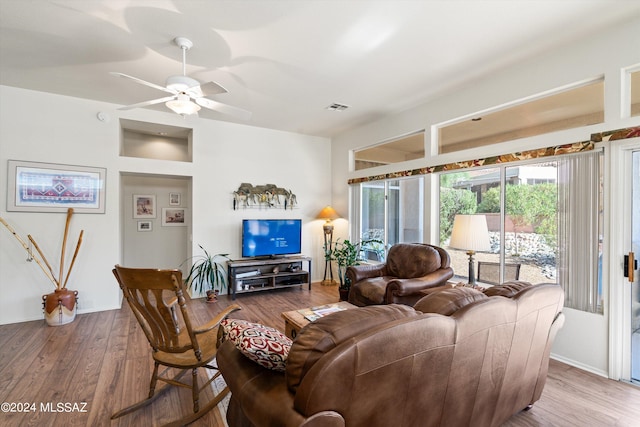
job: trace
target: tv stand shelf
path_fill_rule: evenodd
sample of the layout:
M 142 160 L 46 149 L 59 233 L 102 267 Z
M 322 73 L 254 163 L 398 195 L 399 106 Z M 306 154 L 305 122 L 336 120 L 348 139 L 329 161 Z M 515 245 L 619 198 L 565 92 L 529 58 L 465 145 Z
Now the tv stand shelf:
M 234 300 L 237 294 L 299 286 L 307 284 L 311 291 L 311 257 L 301 256 L 261 259 L 246 259 L 227 261 L 229 285 L 228 292 Z M 303 270 L 303 262 L 307 262 L 307 271 Z

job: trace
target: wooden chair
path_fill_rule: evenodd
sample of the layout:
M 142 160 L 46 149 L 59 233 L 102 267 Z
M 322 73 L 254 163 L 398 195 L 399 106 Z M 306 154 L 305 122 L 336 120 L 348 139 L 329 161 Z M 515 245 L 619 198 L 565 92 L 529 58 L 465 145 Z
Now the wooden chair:
M 193 404 L 193 413 L 171 423 L 166 426 L 182 426 L 195 421 L 217 405 L 228 392 L 228 387 L 216 395 L 204 406 L 200 408 L 199 395 L 208 386 L 221 374 L 212 363 L 216 356 L 217 327 L 222 320 L 233 311 L 240 309 L 236 303 L 217 315 L 206 324 L 197 328 L 193 328 L 188 312 L 182 288 L 182 275 L 180 270 L 167 270 L 127 268 L 116 265 L 113 272 L 131 308 L 150 344 L 155 365 L 147 398 L 114 414 L 112 420 L 151 404 L 168 385 L 190 388 L 192 392 Z M 198 369 L 201 367 L 214 370 L 215 374 L 200 388 L 198 382 Z M 190 369 L 193 377 L 190 382 L 179 380 Z M 168 375 L 171 368 L 177 368 L 178 372 L 172 378 Z M 156 392 L 156 385 L 158 380 L 165 382 Z M 165 368 L 158 374 L 160 364 Z
M 500 264 L 493 262 L 483 262 L 479 261 L 478 264 L 477 280 L 481 282 L 496 285 L 500 284 Z M 517 263 L 508 264 L 508 262 L 505 266 L 505 273 L 503 282 L 519 280 L 519 277 L 521 264 Z

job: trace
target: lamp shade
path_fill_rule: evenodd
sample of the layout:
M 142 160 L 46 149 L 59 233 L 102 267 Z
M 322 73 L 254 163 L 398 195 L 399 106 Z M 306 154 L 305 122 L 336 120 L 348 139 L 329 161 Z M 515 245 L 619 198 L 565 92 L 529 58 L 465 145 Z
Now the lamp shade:
M 321 210 L 317 216 L 316 219 L 322 219 L 331 220 L 340 218 L 340 216 L 331 206 L 327 206 Z
M 455 215 L 454 222 L 449 247 L 459 249 L 470 251 L 486 251 L 490 250 L 490 241 L 486 219 L 485 215 Z

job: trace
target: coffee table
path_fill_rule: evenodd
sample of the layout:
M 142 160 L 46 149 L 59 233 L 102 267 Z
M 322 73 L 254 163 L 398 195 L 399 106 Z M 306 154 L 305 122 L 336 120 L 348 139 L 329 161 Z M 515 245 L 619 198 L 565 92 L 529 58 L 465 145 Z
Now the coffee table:
M 345 301 L 340 301 L 342 302 L 327 304 L 322 306 L 318 306 L 284 312 L 281 315 L 285 322 L 285 335 L 292 339 L 296 337 L 301 329 L 305 326 L 310 323 L 309 319 L 305 317 L 305 314 L 310 314 L 313 309 L 329 308 L 329 311 L 333 307 L 341 309 L 350 309 L 358 307 Z

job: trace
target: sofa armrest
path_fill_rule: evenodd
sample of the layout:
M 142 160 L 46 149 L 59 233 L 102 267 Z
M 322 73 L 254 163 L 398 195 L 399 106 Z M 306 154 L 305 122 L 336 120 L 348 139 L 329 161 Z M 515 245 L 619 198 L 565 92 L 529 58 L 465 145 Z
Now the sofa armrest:
M 270 420 L 272 424 L 284 427 L 300 427 L 305 421 L 305 417 L 294 409 L 293 404 L 294 395 L 287 388 L 284 373 L 267 369 L 250 360 L 239 351 L 231 341 L 226 341 L 221 344 L 216 357 L 220 371 L 232 395 L 231 399 L 235 400 L 234 405 L 242 406 L 242 411 L 231 412 L 231 416 L 243 417 L 247 419 L 228 419 L 230 425 L 258 425 L 265 420 Z
M 369 264 L 365 265 L 361 265 L 351 266 L 347 268 L 346 273 L 346 277 L 350 279 L 352 284 L 365 279 L 384 276 L 386 269 L 385 264 L 378 264 L 372 265 Z
M 386 299 L 390 303 L 392 296 L 405 296 L 415 294 L 425 289 L 444 285 L 449 278 L 453 277 L 453 270 L 450 268 L 446 268 L 437 270 L 425 276 L 412 279 L 395 279 L 389 282 L 387 286 Z

